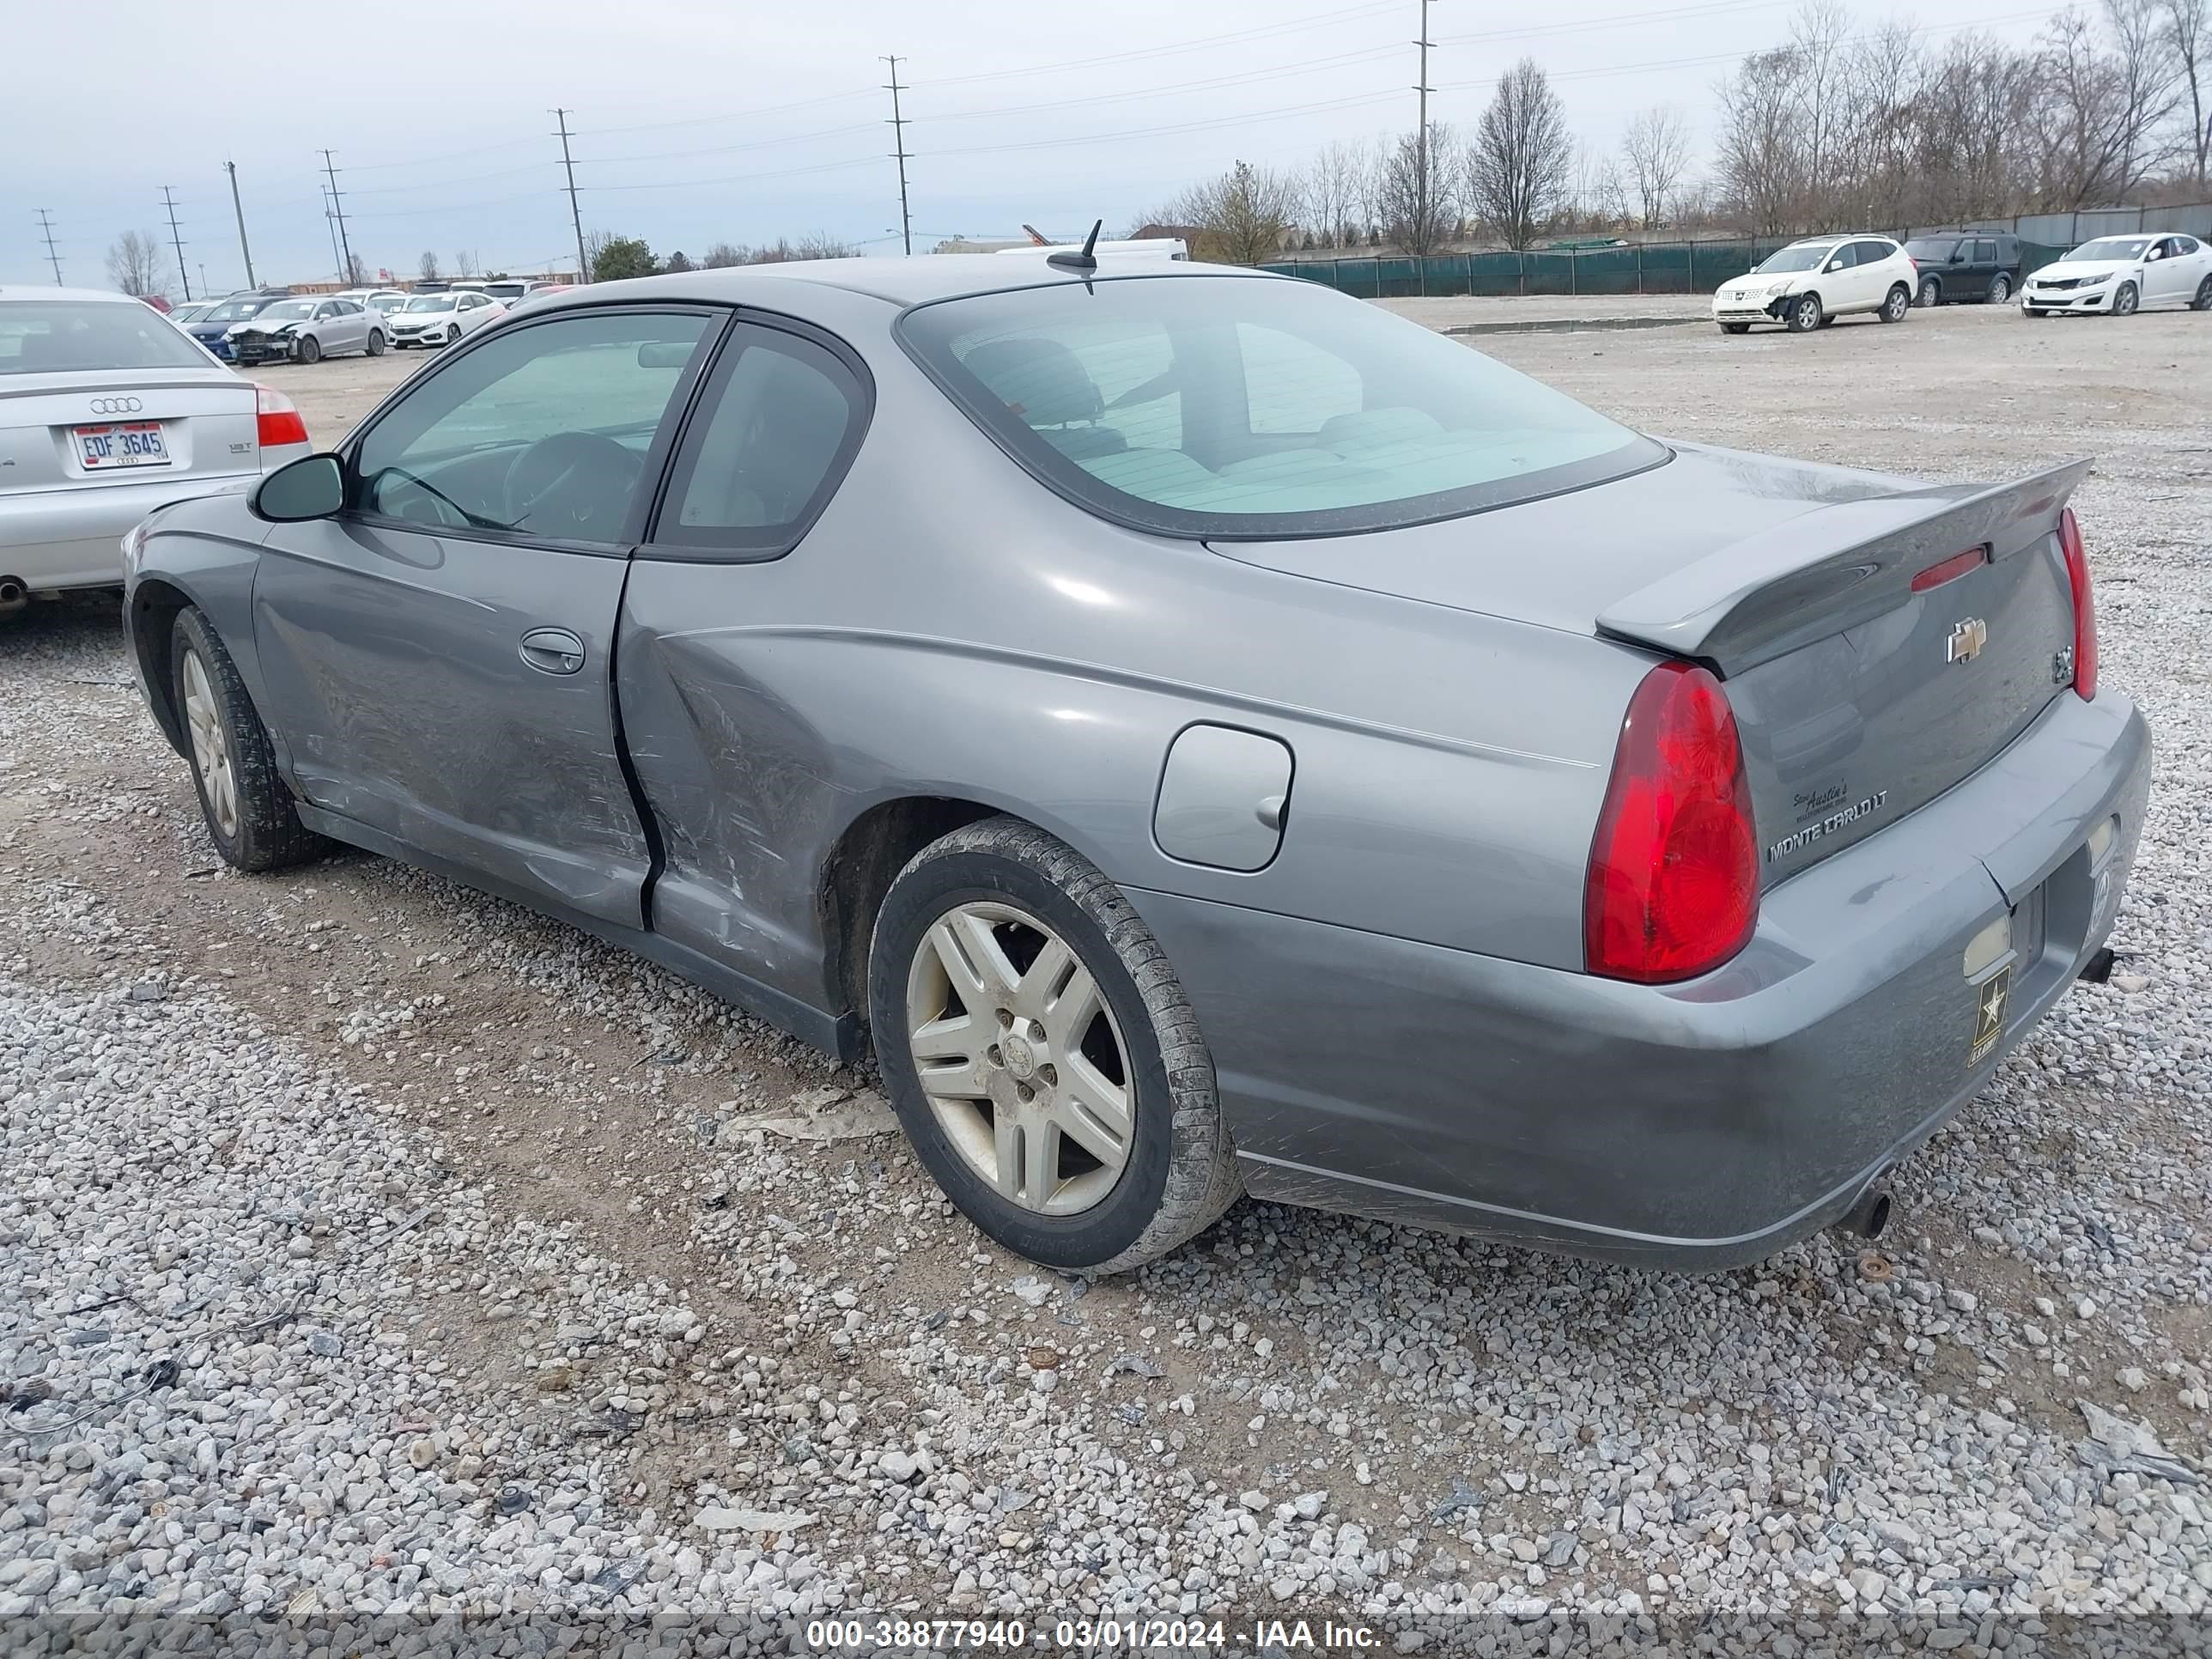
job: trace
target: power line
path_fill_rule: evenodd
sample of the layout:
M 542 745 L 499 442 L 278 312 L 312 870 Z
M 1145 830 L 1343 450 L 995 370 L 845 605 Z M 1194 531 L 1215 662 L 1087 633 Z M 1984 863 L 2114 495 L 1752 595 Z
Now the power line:
M 57 286 L 63 285 L 62 270 L 52 230 L 50 210 L 42 208 L 36 210 L 48 251 L 49 260 L 53 268 Z
M 587 283 L 592 280 L 580 223 L 565 109 L 556 108 L 555 112 L 558 120 L 563 163 L 576 242 L 579 283 Z
M 331 209 L 336 222 L 340 256 L 339 279 L 342 283 L 350 283 L 356 279 L 341 197 L 336 181 L 331 149 L 325 148 L 321 152 L 325 158 L 325 170 L 329 181 Z
M 246 286 L 252 288 L 257 286 L 247 238 L 234 161 L 227 160 L 223 166 L 228 176 L 240 238 L 242 258 L 245 268 Z
M 189 302 L 192 298 L 175 210 L 173 187 L 163 185 L 162 192 L 172 230 L 173 242 L 176 253 L 185 301 Z
M 911 217 L 908 207 L 908 191 L 905 164 L 909 156 L 903 145 L 903 120 L 900 108 L 899 95 L 902 89 L 897 76 L 896 66 L 900 60 L 896 55 L 883 58 L 890 65 L 890 79 L 888 84 L 894 112 L 890 121 L 895 130 L 895 156 L 898 170 L 902 240 L 905 254 L 912 254 Z

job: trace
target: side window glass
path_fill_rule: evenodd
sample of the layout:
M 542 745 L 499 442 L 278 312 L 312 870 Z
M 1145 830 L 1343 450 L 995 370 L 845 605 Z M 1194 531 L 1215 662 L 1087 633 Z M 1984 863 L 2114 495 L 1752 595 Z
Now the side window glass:
M 860 437 L 867 395 L 853 370 L 835 354 L 812 340 L 763 325 L 743 325 L 731 337 L 686 433 L 653 540 L 658 544 L 720 550 L 739 556 L 776 553 L 790 546 L 811 522 L 840 479 Z
M 1338 416 L 1359 414 L 1365 406 L 1364 387 L 1359 374 L 1351 364 L 1315 345 L 1267 327 L 1239 322 L 1236 331 L 1243 372 L 1250 433 L 1256 434 L 1319 434 L 1326 423 Z
M 1988 240 L 1978 240 L 1975 242 L 1972 257 L 1977 264 L 1992 264 L 1996 258 L 1995 241 Z
M 1823 269 L 1832 268 L 1840 270 L 1851 268 L 1857 261 L 1856 245 L 1844 245 L 1832 250 L 1826 260 L 1823 262 Z
M 512 531 L 550 540 L 617 541 L 636 500 L 647 453 L 670 401 L 711 320 L 694 314 L 620 313 L 562 318 L 506 333 L 424 379 L 365 434 L 356 453 L 356 506 L 366 513 L 440 528 Z

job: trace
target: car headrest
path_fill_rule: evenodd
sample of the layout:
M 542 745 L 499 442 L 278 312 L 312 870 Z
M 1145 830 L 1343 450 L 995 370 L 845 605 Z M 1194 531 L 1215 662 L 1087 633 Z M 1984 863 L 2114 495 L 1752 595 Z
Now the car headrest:
M 1030 337 L 994 341 L 976 347 L 963 358 L 964 366 L 1031 427 L 1097 420 L 1103 411 L 1103 395 L 1080 362 L 1066 346 L 1054 341 Z

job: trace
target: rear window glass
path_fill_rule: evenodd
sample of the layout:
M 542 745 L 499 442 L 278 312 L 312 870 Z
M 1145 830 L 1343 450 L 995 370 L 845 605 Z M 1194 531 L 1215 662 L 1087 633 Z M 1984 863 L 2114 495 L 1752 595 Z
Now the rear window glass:
M 1264 278 L 1135 276 L 1034 287 L 921 305 L 900 319 L 901 342 L 978 424 L 1042 481 L 1100 516 L 1170 535 L 1243 539 L 1348 533 L 1445 518 L 1601 482 L 1664 460 L 1662 447 L 1453 340 L 1370 305 L 1301 282 Z
M 142 304 L 33 300 L 0 304 L 0 375 L 118 369 L 208 368 L 207 356 L 164 318 Z

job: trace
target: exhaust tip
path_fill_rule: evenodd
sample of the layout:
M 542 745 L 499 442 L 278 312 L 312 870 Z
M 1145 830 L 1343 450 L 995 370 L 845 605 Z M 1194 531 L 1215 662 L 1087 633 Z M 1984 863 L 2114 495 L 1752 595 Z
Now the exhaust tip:
M 1862 1193 L 1838 1224 L 1843 1230 L 1868 1239 L 1877 1238 L 1885 1229 L 1890 1218 L 1892 1205 L 1890 1195 L 1881 1180 L 1878 1178 Z
M 14 577 L 0 577 L 0 612 L 10 612 L 23 608 L 28 602 L 28 591 L 26 584 L 21 579 Z

